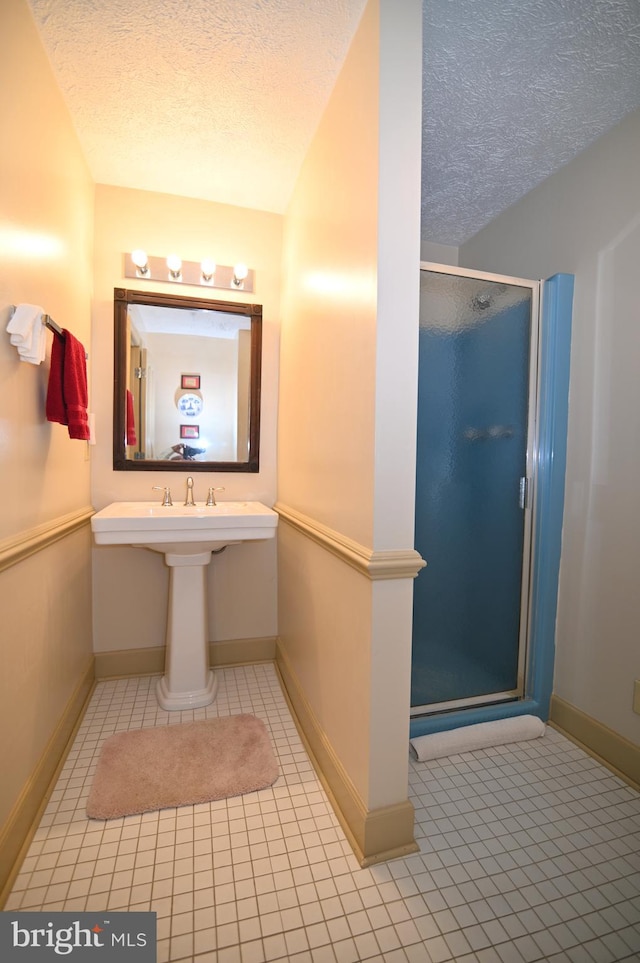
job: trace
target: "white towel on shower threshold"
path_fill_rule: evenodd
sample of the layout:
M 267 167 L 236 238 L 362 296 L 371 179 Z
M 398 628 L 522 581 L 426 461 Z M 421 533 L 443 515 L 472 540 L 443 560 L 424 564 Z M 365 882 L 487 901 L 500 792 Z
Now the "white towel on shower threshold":
M 428 761 L 479 749 L 489 748 L 516 742 L 524 741 L 543 736 L 546 729 L 544 722 L 534 715 L 523 715 L 516 717 L 466 726 L 450 730 L 416 737 L 410 740 L 410 746 L 418 761 Z

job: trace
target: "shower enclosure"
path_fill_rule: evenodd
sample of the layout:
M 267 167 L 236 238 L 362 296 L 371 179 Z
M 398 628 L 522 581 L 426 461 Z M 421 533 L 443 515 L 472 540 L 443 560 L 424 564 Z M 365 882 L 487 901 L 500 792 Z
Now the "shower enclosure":
M 568 329 L 565 310 L 560 323 L 548 305 L 548 330 L 562 331 L 566 348 L 561 358 L 540 342 L 540 282 L 424 264 L 421 273 L 415 545 L 428 564 L 415 581 L 414 598 L 411 716 L 441 718 L 457 711 L 502 706 L 498 716 L 523 711 L 522 706 L 533 701 L 533 640 L 535 624 L 531 600 L 548 560 L 536 563 L 537 545 L 545 514 L 535 513 L 541 449 L 558 430 L 567 432 L 557 405 L 559 391 L 565 398 L 568 375 Z M 555 498 L 562 485 L 565 466 L 553 463 Z M 552 283 L 559 278 L 567 296 L 567 276 L 557 276 L 548 284 L 547 299 L 553 294 Z M 557 569 L 550 588 L 554 607 Z

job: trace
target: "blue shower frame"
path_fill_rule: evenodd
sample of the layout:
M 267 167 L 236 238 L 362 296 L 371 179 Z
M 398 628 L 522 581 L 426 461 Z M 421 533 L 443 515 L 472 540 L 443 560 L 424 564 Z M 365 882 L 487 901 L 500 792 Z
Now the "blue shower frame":
M 558 583 L 564 504 L 572 310 L 574 283 L 574 275 L 556 274 L 545 281 L 542 287 L 538 369 L 538 420 L 534 523 L 534 551 L 531 578 L 528 666 L 525 695 L 519 700 L 443 712 L 439 714 L 415 717 L 410 720 L 410 738 L 469 725 L 530 714 L 547 722 L 553 684 Z

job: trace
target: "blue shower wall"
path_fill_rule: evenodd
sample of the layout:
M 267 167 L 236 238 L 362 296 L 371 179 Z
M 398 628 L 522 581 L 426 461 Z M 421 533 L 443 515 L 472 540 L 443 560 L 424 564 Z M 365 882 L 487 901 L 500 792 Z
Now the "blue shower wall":
M 415 582 L 412 672 L 412 705 L 420 705 L 515 689 L 517 674 L 523 535 L 523 513 L 518 504 L 519 480 L 526 472 L 530 321 L 530 305 L 527 299 L 485 320 L 482 314 L 461 330 L 447 331 L 422 325 L 420 329 L 416 515 L 416 547 L 428 563 Z
M 534 542 L 536 546 L 533 560 L 527 688 L 523 699 L 413 718 L 410 723 L 410 738 L 464 726 L 532 713 L 546 721 L 552 692 L 555 650 L 555 630 L 564 500 L 572 315 L 574 275 L 556 274 L 543 284 L 539 356 L 538 443 Z

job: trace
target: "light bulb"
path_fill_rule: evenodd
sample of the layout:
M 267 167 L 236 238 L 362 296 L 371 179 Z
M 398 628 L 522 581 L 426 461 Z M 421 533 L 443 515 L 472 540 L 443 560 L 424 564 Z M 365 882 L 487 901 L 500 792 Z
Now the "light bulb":
M 239 263 L 234 266 L 233 282 L 236 286 L 240 286 L 246 278 L 248 274 L 248 268 L 244 263 Z
M 212 279 L 216 269 L 216 263 L 209 259 L 206 259 L 201 262 L 201 267 L 202 277 L 205 282 L 210 282 Z
M 145 251 L 141 249 L 136 249 L 131 254 L 131 258 L 133 263 L 136 267 L 139 274 L 144 275 L 148 274 L 148 259 Z
M 167 257 L 166 263 L 169 269 L 171 280 L 179 280 L 181 276 L 181 271 L 182 261 L 177 255 L 172 254 Z

